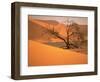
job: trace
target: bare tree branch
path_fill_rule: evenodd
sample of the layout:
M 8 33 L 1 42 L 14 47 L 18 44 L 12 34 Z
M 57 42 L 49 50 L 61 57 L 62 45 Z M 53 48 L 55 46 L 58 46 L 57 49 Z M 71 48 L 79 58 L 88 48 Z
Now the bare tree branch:
M 68 25 L 66 25 L 66 37 L 63 37 L 60 33 L 59 31 L 55 30 L 55 26 L 50 24 L 47 26 L 50 28 L 47 29 L 49 33 L 50 33 L 55 36 L 55 37 L 60 39 L 60 40 L 64 41 L 65 45 L 66 43 L 66 48 L 68 48 L 69 50 L 70 46 L 73 46 L 77 48 L 78 48 L 78 45 L 71 42 L 73 42 L 74 41 L 75 42 L 74 40 L 76 37 L 77 41 L 82 40 L 83 40 L 82 34 L 81 33 L 79 29 L 79 25 L 77 23 L 71 22 L 71 24 L 69 20 L 68 22 Z M 73 39 L 71 38 L 73 35 Z M 65 24 L 67 24 L 66 22 Z M 72 41 L 71 41 L 71 40 L 72 40 Z

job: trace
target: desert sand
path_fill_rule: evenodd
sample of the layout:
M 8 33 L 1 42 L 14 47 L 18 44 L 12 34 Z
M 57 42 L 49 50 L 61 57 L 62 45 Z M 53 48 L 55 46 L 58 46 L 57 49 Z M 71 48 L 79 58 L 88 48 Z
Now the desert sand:
M 67 50 L 59 48 L 50 46 L 40 43 L 37 42 L 32 40 L 29 40 L 28 43 L 28 51 L 29 49 L 28 54 L 28 65 L 31 66 L 43 66 L 58 65 L 62 65 L 77 64 L 84 64 L 88 63 L 87 60 L 87 55 L 85 54 L 79 53 L 69 50 L 65 49 Z

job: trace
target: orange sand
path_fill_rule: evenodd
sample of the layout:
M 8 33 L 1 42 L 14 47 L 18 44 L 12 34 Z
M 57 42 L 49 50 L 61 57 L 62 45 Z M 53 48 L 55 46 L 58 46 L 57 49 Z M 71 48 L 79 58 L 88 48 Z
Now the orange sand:
M 75 64 L 86 64 L 87 62 L 87 55 L 75 52 L 70 50 L 66 50 L 50 46 L 39 43 L 31 40 L 29 40 L 28 45 L 28 65 L 31 66 L 40 66 L 55 65 L 60 65 Z

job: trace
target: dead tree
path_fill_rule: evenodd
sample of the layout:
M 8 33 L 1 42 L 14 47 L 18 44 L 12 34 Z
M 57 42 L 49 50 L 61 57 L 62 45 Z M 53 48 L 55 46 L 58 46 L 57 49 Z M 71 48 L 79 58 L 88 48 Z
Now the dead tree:
M 61 35 L 59 31 L 55 30 L 55 26 L 54 25 L 49 25 L 50 28 L 48 30 L 49 33 L 51 33 L 53 36 L 55 36 L 56 38 L 58 38 L 64 42 L 66 46 L 65 46 L 65 48 L 70 49 L 71 48 L 74 47 L 74 48 L 79 48 L 79 46 L 76 44 L 76 42 L 78 43 L 82 41 L 83 38 L 81 33 L 79 29 L 79 25 L 77 23 L 70 21 L 64 23 L 66 27 L 66 33 L 65 33 L 65 36 Z M 66 37 L 65 37 L 66 36 Z M 75 41 L 76 40 L 76 41 Z

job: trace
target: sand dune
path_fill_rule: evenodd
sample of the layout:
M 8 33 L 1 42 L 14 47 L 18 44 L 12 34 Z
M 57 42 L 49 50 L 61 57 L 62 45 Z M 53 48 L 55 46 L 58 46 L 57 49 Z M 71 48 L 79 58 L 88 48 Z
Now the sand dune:
M 44 20 L 46 21 L 42 20 L 34 19 L 31 17 L 29 17 L 29 21 L 31 21 L 34 25 L 34 23 L 42 27 L 43 28 L 44 27 L 46 29 L 52 29 L 54 27 L 56 31 L 60 31 L 58 32 L 63 35 L 64 36 L 65 36 L 66 30 L 66 26 L 65 25 L 58 22 L 57 24 L 52 23 L 55 22 L 51 20 L 51 21 L 46 20 L 48 21 Z
M 29 40 L 34 40 L 39 42 L 48 42 L 48 41 L 52 41 L 52 42 L 61 42 L 62 40 L 59 39 L 59 38 L 54 38 L 54 36 L 51 33 L 48 32 L 47 27 L 45 25 L 48 25 L 48 23 L 46 22 L 34 19 L 33 20 L 32 19 L 29 19 L 29 23 L 28 23 L 28 26 L 29 28 L 28 28 L 28 38 L 29 38 Z M 57 28 L 59 28 L 59 29 L 62 31 L 62 29 L 61 30 L 59 24 L 57 25 Z M 40 22 L 42 22 L 40 23 Z M 51 21 L 50 22 L 51 22 Z M 43 25 L 42 24 L 43 24 Z M 45 27 L 44 26 L 45 26 Z M 64 34 L 64 33 L 63 34 Z
M 40 66 L 55 65 L 60 65 L 75 64 L 86 64 L 87 62 L 87 55 L 80 53 L 75 52 L 70 50 L 66 50 L 58 48 L 53 47 L 39 43 L 31 40 L 29 40 L 28 43 L 28 49 L 29 47 L 28 51 L 29 49 L 28 54 L 28 65 L 31 66 Z
M 35 19 L 30 16 L 29 17 L 29 24 L 28 25 L 29 29 L 29 33 L 28 31 L 29 35 L 29 39 L 37 40 L 40 39 L 39 41 L 42 42 L 40 41 L 44 42 L 42 41 L 46 42 L 47 41 L 59 42 L 60 41 L 61 43 L 61 40 L 56 38 L 56 40 L 53 35 L 48 32 L 47 29 L 51 29 L 51 31 L 54 26 L 54 29 L 57 33 L 58 31 L 60 35 L 64 37 L 66 37 L 66 29 L 67 27 L 63 24 L 53 20 L 48 21 L 50 20 L 43 20 Z M 87 25 L 79 25 L 80 27 L 80 31 L 83 35 L 87 37 Z M 43 35 L 42 37 L 40 36 Z

